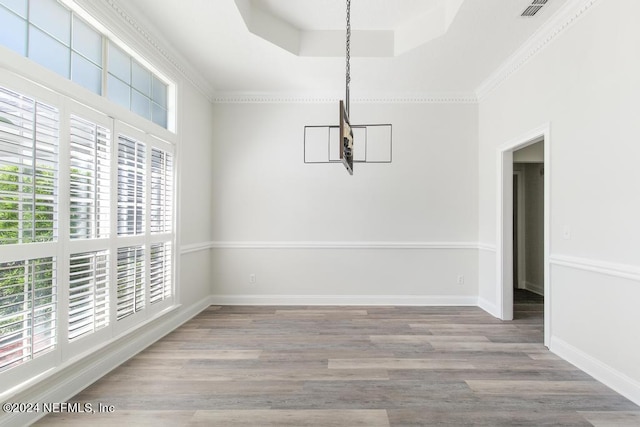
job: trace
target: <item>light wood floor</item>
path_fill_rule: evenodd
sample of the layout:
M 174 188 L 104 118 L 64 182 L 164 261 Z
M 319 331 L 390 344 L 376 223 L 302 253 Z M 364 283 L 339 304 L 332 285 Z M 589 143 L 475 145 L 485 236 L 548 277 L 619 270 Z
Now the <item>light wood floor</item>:
M 516 321 L 502 322 L 473 307 L 212 307 L 77 395 L 73 401 L 116 406 L 114 413 L 88 415 L 52 414 L 41 420 L 37 425 L 148 426 L 344 426 L 487 425 L 640 426 L 640 408 L 546 350 L 542 343 L 542 306 L 534 300 L 516 305 Z

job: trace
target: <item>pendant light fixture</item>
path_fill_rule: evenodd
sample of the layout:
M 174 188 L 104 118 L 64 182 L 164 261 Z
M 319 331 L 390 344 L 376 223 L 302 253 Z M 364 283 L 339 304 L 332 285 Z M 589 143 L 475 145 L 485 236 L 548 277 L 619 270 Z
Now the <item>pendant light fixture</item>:
M 345 84 L 345 100 L 340 102 L 340 130 L 339 134 L 341 139 L 340 150 L 340 159 L 349 173 L 353 176 L 353 132 L 351 127 L 349 118 L 350 108 L 350 47 L 351 31 L 350 12 L 351 0 L 346 0 L 346 61 Z

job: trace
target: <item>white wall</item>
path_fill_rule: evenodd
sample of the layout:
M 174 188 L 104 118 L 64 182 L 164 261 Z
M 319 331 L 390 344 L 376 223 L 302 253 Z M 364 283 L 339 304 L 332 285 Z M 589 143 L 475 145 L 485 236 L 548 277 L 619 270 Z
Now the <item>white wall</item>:
M 181 161 L 181 167 L 178 184 L 180 189 L 179 198 L 180 245 L 184 253 L 181 255 L 180 276 L 180 302 L 186 306 L 190 306 L 204 300 L 211 292 L 211 281 L 209 263 L 209 250 L 205 249 L 192 251 L 188 249 L 201 244 L 207 244 L 211 239 L 211 212 L 212 164 L 213 160 L 212 151 L 213 140 L 211 119 L 212 105 L 205 97 L 189 84 L 184 84 L 180 90 L 181 102 L 179 129 L 181 137 L 178 151 Z
M 492 245 L 496 243 L 496 203 L 498 147 L 546 123 L 551 125 L 551 164 L 545 166 L 545 173 L 551 173 L 551 295 L 551 348 L 640 404 L 640 312 L 630 301 L 640 301 L 640 266 L 638 259 L 640 244 L 640 202 L 636 196 L 640 173 L 636 166 L 640 153 L 637 100 L 640 96 L 640 30 L 636 18 L 640 12 L 640 2 L 633 0 L 599 1 L 584 13 L 579 12 L 571 25 L 495 90 L 480 101 L 479 193 L 479 235 L 482 242 Z M 496 265 L 495 255 L 479 257 L 480 296 L 490 303 L 496 303 L 495 273 Z
M 476 229 L 477 225 L 475 182 L 477 175 L 477 106 L 473 104 L 351 104 L 351 123 L 393 123 L 393 162 L 389 164 L 356 164 L 353 177 L 339 164 L 304 164 L 303 159 L 304 125 L 338 125 L 338 107 L 336 103 L 223 103 L 214 106 L 214 201 L 212 235 L 220 248 L 213 250 L 213 294 L 230 296 L 275 295 L 354 296 L 387 295 L 452 296 L 451 302 L 460 302 L 459 296 L 475 298 L 477 291 Z M 456 284 L 458 274 L 465 276 L 465 284 Z M 256 274 L 256 284 L 249 284 L 250 273 Z M 357 303 L 352 297 L 342 302 Z

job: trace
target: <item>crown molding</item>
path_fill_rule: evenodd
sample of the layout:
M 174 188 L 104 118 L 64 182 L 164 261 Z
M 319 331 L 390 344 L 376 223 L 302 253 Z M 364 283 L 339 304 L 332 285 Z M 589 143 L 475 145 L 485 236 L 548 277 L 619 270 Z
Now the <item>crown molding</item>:
M 139 17 L 134 13 L 122 6 L 120 2 L 115 0 L 104 0 L 100 1 L 86 0 L 72 0 L 79 6 L 101 21 L 112 32 L 140 54 L 144 56 L 149 56 L 157 62 L 161 61 L 164 66 L 172 68 L 168 72 L 180 76 L 194 87 L 211 102 L 214 91 L 210 84 L 177 52 L 170 48 L 170 43 L 158 36 L 156 32 L 151 30 L 152 24 L 146 21 L 144 17 Z
M 515 52 L 486 79 L 476 90 L 476 98 L 481 101 L 521 68 L 565 31 L 573 25 L 589 11 L 600 0 L 570 0 L 560 9 L 546 22 Z
M 313 104 L 335 103 L 345 98 L 343 94 L 338 94 L 334 91 L 328 91 L 324 94 L 314 93 L 302 94 L 273 92 L 269 93 L 234 92 L 219 92 L 213 96 L 212 102 L 218 104 L 235 104 L 288 103 Z M 474 93 L 419 93 L 377 94 L 373 93 L 362 96 L 351 96 L 350 103 L 368 104 L 478 104 L 478 99 Z

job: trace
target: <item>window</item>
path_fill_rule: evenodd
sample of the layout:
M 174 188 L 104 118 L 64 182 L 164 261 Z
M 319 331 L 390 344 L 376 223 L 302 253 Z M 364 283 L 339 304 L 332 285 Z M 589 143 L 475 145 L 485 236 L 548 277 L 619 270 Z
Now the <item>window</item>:
M 102 35 L 76 15 L 55 0 L 10 0 L 2 0 L 0 4 L 0 21 L 3 25 L 0 31 L 0 43 L 53 71 L 81 85 L 97 94 L 102 94 Z
M 0 246 L 21 247 L 23 251 L 0 253 L 0 276 L 0 371 L 21 364 L 49 351 L 55 346 L 57 333 L 57 300 L 55 247 L 49 244 L 57 240 L 58 196 L 59 109 L 5 88 L 0 87 Z M 26 257 L 36 252 L 45 256 L 35 258 Z
M 175 135 L 157 127 L 173 126 L 173 85 L 150 63 L 121 42 L 111 32 L 71 0 L 0 0 L 0 63 L 12 65 L 0 68 L 0 277 L 0 383 L 6 391 L 97 349 L 107 342 L 120 337 L 176 305 L 175 255 Z M 70 90 L 71 86 L 42 68 L 43 67 L 86 89 Z M 143 119 L 109 105 L 105 98 L 121 105 Z M 13 52 L 31 60 L 16 58 Z
M 0 0 L 0 43 L 21 55 L 29 58 L 41 65 L 99 95 L 106 95 L 109 99 L 146 119 L 166 128 L 168 127 L 168 84 L 145 66 L 63 4 L 56 0 Z M 107 64 L 102 64 L 105 53 L 108 58 Z M 103 80 L 108 84 L 105 90 Z
M 133 58 L 113 43 L 109 41 L 108 88 L 108 97 L 113 101 L 129 109 L 139 115 L 165 128 L 167 127 L 167 85 Z
M 3 0 L 0 3 L 0 44 L 1 44 L 15 51 L 23 56 L 27 55 L 26 45 L 27 37 L 27 4 L 26 0 L 19 0 L 15 1 Z
M 173 144 L 77 102 L 35 84 L 22 82 L 39 96 L 31 96 L 9 88 L 0 88 L 0 383 L 9 387 L 55 366 L 129 330 L 174 304 L 174 148 Z M 17 370 L 25 376 L 14 375 Z

